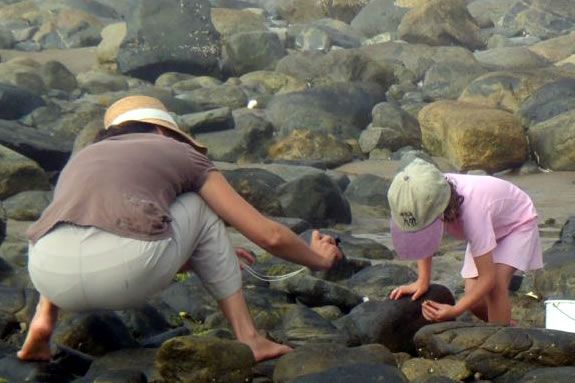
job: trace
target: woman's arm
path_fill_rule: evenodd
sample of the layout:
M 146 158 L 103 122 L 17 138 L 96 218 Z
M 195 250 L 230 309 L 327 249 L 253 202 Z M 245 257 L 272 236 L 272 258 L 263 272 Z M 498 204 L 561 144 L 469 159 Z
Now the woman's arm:
M 215 213 L 249 239 L 256 244 L 272 254 L 289 261 L 315 269 L 328 269 L 342 256 L 333 239 L 328 236 L 321 236 L 317 231 L 313 233 L 310 247 L 288 228 L 264 216 L 260 213 L 235 191 L 219 171 L 210 171 L 203 185 L 199 191 L 200 195 Z

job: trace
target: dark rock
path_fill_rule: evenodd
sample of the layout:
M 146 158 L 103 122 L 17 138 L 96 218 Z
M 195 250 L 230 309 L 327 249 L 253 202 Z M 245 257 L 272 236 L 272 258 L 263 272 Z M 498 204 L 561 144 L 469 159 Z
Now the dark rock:
M 533 124 L 545 121 L 575 108 L 575 79 L 565 78 L 544 85 L 540 88 L 522 103 L 517 113 L 525 120 L 527 124 Z
M 276 193 L 277 189 L 286 182 L 282 178 L 266 170 L 254 168 L 250 169 L 245 169 L 227 170 L 222 171 L 223 174 L 235 190 L 253 206 L 258 210 L 265 214 L 273 216 L 284 216 L 284 211 L 279 198 Z
M 478 64 L 472 64 L 461 62 L 443 62 L 432 65 L 425 74 L 423 85 L 423 93 L 426 100 L 435 100 L 447 98 L 450 99 L 457 99 L 468 84 L 475 79 L 488 72 Z
M 226 84 L 208 88 L 202 88 L 179 94 L 176 98 L 194 103 L 200 107 L 202 111 L 226 107 L 233 109 L 231 110 L 245 107 L 248 103 L 248 98 L 246 93 L 243 88 L 234 84 Z
M 345 344 L 347 339 L 344 333 L 340 332 L 331 322 L 323 317 L 318 313 L 304 306 L 297 305 L 290 310 L 283 316 L 281 331 L 273 331 L 273 337 L 279 341 L 290 345 L 297 346 L 308 344 L 322 343 L 341 344 Z
M 0 378 L 7 382 L 35 382 L 58 383 L 70 382 L 73 378 L 71 374 L 61 368 L 57 363 L 21 361 L 13 354 L 0 359 Z
M 184 130 L 193 134 L 194 136 L 198 133 L 216 132 L 217 131 L 233 129 L 234 125 L 231 111 L 229 107 L 223 107 L 221 108 L 213 109 L 203 112 L 189 114 L 181 116 L 180 120 L 182 123 L 180 127 Z
M 78 84 L 75 76 L 68 68 L 58 61 L 47 61 L 42 67 L 41 74 L 45 84 L 49 89 L 56 89 L 71 92 L 77 88 Z
M 174 0 L 164 1 L 160 3 L 154 0 L 138 0 L 131 3 L 131 10 L 128 14 L 126 20 L 128 28 L 126 36 L 120 47 L 117 58 L 118 69 L 121 73 L 148 80 L 153 82 L 160 74 L 169 71 L 197 74 L 212 74 L 217 73 L 217 62 L 220 52 L 218 44 L 219 37 L 210 20 L 210 5 L 208 0 L 200 0 L 192 2 L 182 2 Z M 182 24 L 187 27 L 181 29 Z
M 335 367 L 322 372 L 302 376 L 291 381 L 293 383 L 350 383 L 354 382 L 371 383 L 383 382 L 388 383 L 406 383 L 409 381 L 400 370 L 395 367 L 382 364 L 372 364 L 361 361 L 362 363 L 352 364 L 345 366 Z
M 251 72 L 259 70 L 273 70 L 276 64 L 286 53 L 281 41 L 276 33 L 265 31 L 254 31 L 237 33 L 225 39 L 223 46 L 223 68 L 229 75 L 238 76 Z
M 145 374 L 139 370 L 131 369 L 122 369 L 120 370 L 116 370 L 104 373 L 100 375 L 93 380 L 93 383 L 147 383 L 148 381 Z
M 159 311 L 151 305 L 147 304 L 140 308 L 120 311 L 116 311 L 116 313 L 127 327 L 131 335 L 136 339 L 148 338 L 165 332 L 170 329 L 170 325 Z
M 387 198 L 387 191 L 389 188 L 391 181 L 372 174 L 367 173 L 365 174 L 361 174 L 351 181 L 350 185 L 346 188 L 345 195 L 351 201 L 366 205 L 383 209 L 385 211 L 389 212 L 389 204 Z
M 569 367 L 540 368 L 532 370 L 523 376 L 517 383 L 571 383 L 575 374 L 575 367 L 568 366 Z
M 159 294 L 158 299 L 166 304 L 177 313 L 184 312 L 193 320 L 203 322 L 204 318 L 217 310 L 214 301 L 202 284 L 198 277 L 194 275 L 182 282 L 173 283 Z
M 422 317 L 421 306 L 423 301 L 430 300 L 453 305 L 455 301 L 450 291 L 442 285 L 431 285 L 427 293 L 414 302 L 409 296 L 398 300 L 370 301 L 363 303 L 355 308 L 346 316 L 336 321 L 336 325 L 346 331 L 350 337 L 350 341 L 362 344 L 377 343 L 383 344 L 393 352 L 415 352 L 415 346 L 411 340 L 416 332 L 424 326 L 430 323 Z
M 155 365 L 155 358 L 158 350 L 152 348 L 148 349 L 136 348 L 131 348 L 107 353 L 107 354 L 94 360 L 84 378 L 87 379 L 86 383 L 93 383 L 101 377 L 116 371 L 124 371 L 128 368 L 144 374 L 149 382 L 159 380 L 160 376 Z M 106 383 L 109 381 L 102 381 L 102 383 Z M 123 381 L 121 383 L 127 383 Z
M 367 297 L 370 300 L 383 300 L 387 299 L 392 289 L 398 286 L 412 282 L 417 279 L 417 275 L 412 269 L 407 266 L 388 263 L 384 263 L 365 268 L 354 275 L 347 281 L 347 286 L 359 295 Z
M 27 90 L 12 85 L 0 83 L 0 119 L 11 120 L 15 120 L 20 118 L 31 112 L 37 108 L 45 105 L 44 100 L 39 96 Z
M 351 223 L 351 212 L 349 204 L 336 184 L 326 175 L 321 173 L 316 175 L 305 175 L 293 181 L 284 184 L 278 188 L 277 195 L 286 216 L 302 218 L 315 226 L 322 227 L 326 227 L 338 223 Z
M 161 346 L 164 342 L 175 337 L 189 335 L 190 333 L 189 329 L 185 327 L 177 327 L 179 328 L 172 329 L 148 338 L 141 340 L 140 343 L 143 347 L 150 348 L 157 348 Z
M 3 201 L 3 206 L 9 219 L 24 221 L 34 221 L 38 219 L 43 211 L 48 206 L 52 199 L 53 193 L 52 191 L 24 191 L 13 196 Z
M 397 29 L 404 15 L 410 9 L 397 6 L 395 0 L 373 0 L 366 4 L 350 23 L 353 28 L 361 32 L 368 38 L 384 33 L 396 34 Z

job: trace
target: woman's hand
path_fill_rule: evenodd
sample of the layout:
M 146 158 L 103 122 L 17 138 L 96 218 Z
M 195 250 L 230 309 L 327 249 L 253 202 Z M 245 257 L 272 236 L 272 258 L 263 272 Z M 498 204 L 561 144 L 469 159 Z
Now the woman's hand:
M 412 300 L 416 300 L 426 293 L 429 287 L 429 283 L 428 283 L 419 279 L 417 281 L 407 285 L 403 285 L 396 288 L 390 293 L 390 299 L 396 300 L 404 296 L 408 295 L 412 295 Z
M 438 303 L 430 300 L 425 300 L 422 305 L 422 313 L 424 318 L 429 321 L 437 322 L 450 320 L 456 317 L 457 315 L 455 308 L 451 305 Z
M 342 258 L 342 254 L 337 246 L 334 238 L 328 235 L 322 235 L 318 230 L 314 230 L 311 235 L 310 248 L 316 253 L 322 257 L 323 261 L 323 269 L 329 269 Z
M 243 269 L 245 263 L 249 266 L 253 265 L 256 261 L 256 260 L 252 253 L 244 248 L 240 247 L 236 247 L 235 250 L 236 255 L 238 258 L 240 262 L 240 268 Z

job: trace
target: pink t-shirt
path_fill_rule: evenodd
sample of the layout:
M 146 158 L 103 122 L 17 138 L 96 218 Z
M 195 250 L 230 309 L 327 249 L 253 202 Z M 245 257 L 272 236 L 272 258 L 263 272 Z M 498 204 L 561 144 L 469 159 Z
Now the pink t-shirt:
M 530 198 L 526 193 L 510 182 L 491 176 L 452 174 L 448 173 L 445 177 L 454 184 L 458 193 L 465 198 L 461 207 L 461 214 L 457 222 L 445 224 L 446 231 L 452 236 L 458 239 L 467 240 L 468 244 L 467 252 L 476 257 L 483 255 L 495 249 L 498 241 L 523 225 L 532 221 L 538 216 Z

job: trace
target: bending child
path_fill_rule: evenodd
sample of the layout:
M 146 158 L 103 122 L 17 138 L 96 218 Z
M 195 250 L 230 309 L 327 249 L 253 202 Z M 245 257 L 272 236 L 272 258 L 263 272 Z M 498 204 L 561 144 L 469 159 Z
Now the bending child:
M 427 291 L 431 279 L 432 257 L 439 247 L 445 229 L 454 238 L 468 241 L 461 275 L 465 280 L 465 294 L 454 306 L 426 300 L 422 306 L 422 314 L 427 320 L 434 321 L 450 320 L 469 310 L 486 322 L 509 325 L 511 320 L 511 305 L 509 295 L 509 285 L 515 270 L 528 271 L 543 267 L 536 211 L 530 197 L 512 183 L 490 176 L 441 173 L 434 165 L 417 158 L 396 175 L 388 191 L 388 198 L 392 214 L 391 227 L 392 240 L 399 258 L 418 261 L 418 278 L 416 282 L 398 287 L 391 292 L 390 299 L 396 299 L 409 294 L 415 300 Z
M 283 259 L 316 269 L 329 269 L 341 256 L 333 238 L 314 232 L 309 246 L 286 227 L 262 215 L 236 192 L 206 156 L 206 148 L 183 132 L 159 100 L 145 96 L 131 96 L 118 100 L 105 112 L 104 125 L 97 142 L 88 146 L 72 157 L 60 174 L 51 203 L 28 231 L 30 276 L 41 297 L 24 344 L 17 357 L 24 360 L 50 360 L 50 338 L 55 327 L 59 308 L 74 311 L 101 309 L 120 310 L 143 304 L 149 297 L 167 287 L 179 270 L 191 269 L 198 275 L 229 321 L 237 339 L 250 347 L 257 361 L 276 357 L 291 351 L 289 347 L 271 341 L 259 334 L 255 327 L 241 290 L 241 274 L 237 256 L 250 259 L 246 251 L 233 249 L 227 235 L 224 220 L 260 247 Z

